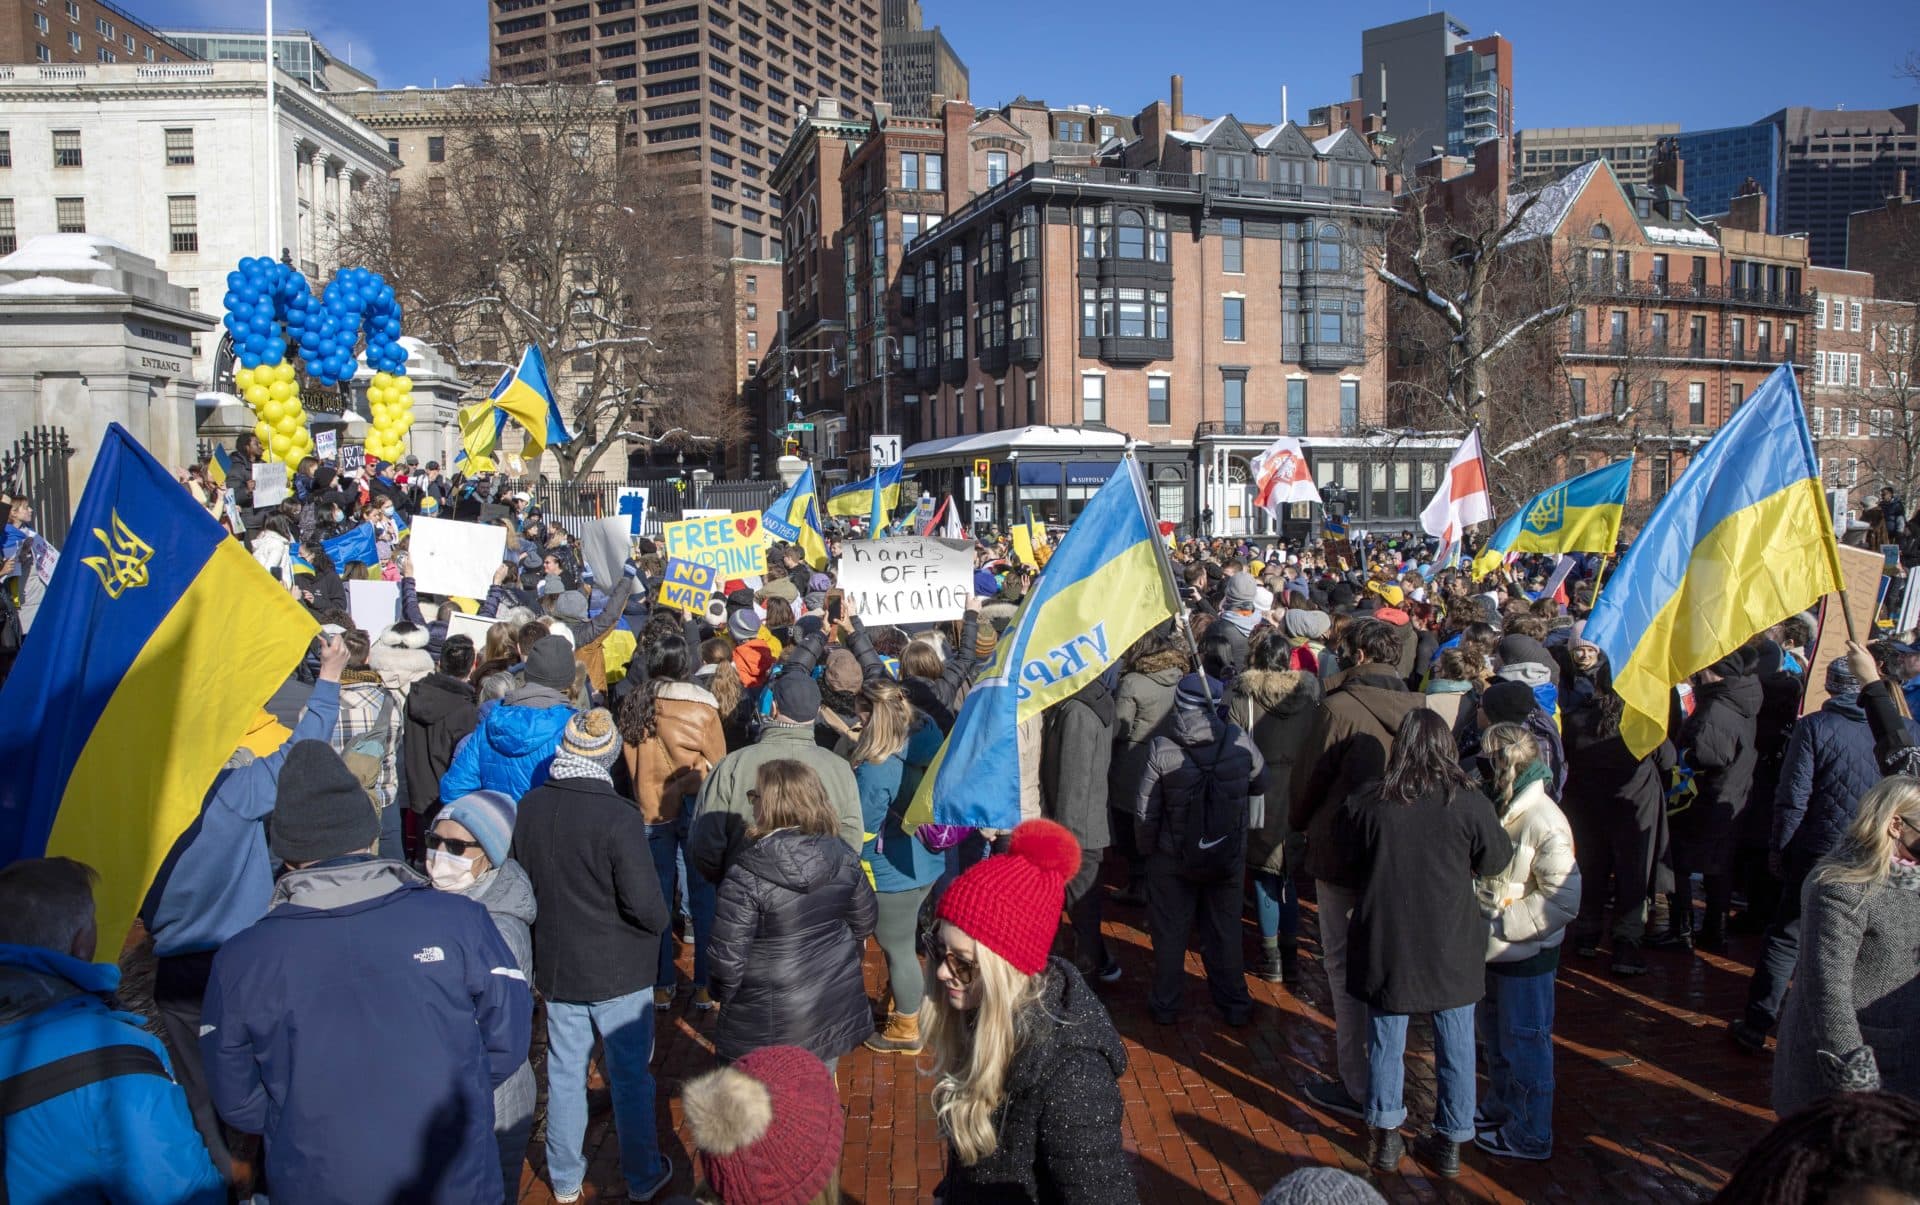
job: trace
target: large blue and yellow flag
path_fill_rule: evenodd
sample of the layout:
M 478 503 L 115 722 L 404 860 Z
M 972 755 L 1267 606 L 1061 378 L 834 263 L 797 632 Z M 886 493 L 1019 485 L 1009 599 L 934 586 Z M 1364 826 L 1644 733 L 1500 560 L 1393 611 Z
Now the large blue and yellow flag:
M 849 484 L 831 492 L 826 503 L 826 514 L 847 517 L 871 516 L 877 505 L 884 514 L 890 515 L 898 508 L 903 478 L 903 466 L 896 465 L 882 470 L 867 478 Z
M 795 481 L 792 487 L 778 498 L 763 514 L 762 523 L 778 539 L 794 544 L 800 548 L 808 564 L 816 570 L 826 570 L 829 562 L 821 520 L 813 467 L 810 463 Z
M 110 424 L 79 506 L 69 541 L 28 639 L 0 694 L 0 840 L 0 862 L 58 854 L 86 862 L 101 874 L 96 896 L 102 955 L 116 952 L 157 869 L 178 835 L 198 816 L 204 795 L 263 705 L 291 674 L 317 630 L 307 612 L 118 424 Z
M 468 475 L 498 471 L 494 458 L 508 414 L 488 399 L 460 408 L 457 412 L 461 435 L 462 449 L 453 462 L 456 468 Z
M 1033 590 L 964 701 L 947 741 L 928 769 L 904 819 L 909 832 L 930 820 L 945 824 L 1011 829 L 1020 819 L 1020 764 L 1017 729 L 1024 721 L 1074 694 L 1117 661 L 1140 636 L 1178 612 L 1178 602 L 1155 521 L 1150 515 L 1136 462 L 1129 457 L 1101 488 L 1060 541 Z
M 1617 544 L 1619 528 L 1631 485 L 1633 458 L 1621 461 L 1559 483 L 1532 498 L 1500 525 L 1473 562 L 1472 573 L 1476 580 L 1498 569 L 1505 556 L 1512 553 L 1613 552 Z
M 345 565 L 356 562 L 366 566 L 376 566 L 379 562 L 376 532 L 371 522 L 363 522 L 355 527 L 330 539 L 324 540 L 321 546 L 338 571 L 344 572 Z
M 524 455 L 530 461 L 537 458 L 546 448 L 568 442 L 571 437 L 565 428 L 562 416 L 550 386 L 543 356 L 538 347 L 530 345 L 525 350 L 518 367 L 505 371 L 489 397 L 492 404 L 517 422 L 528 433 Z
M 1801 398 L 1790 366 L 1782 364 L 1728 421 L 1678 478 L 1605 584 L 1584 629 L 1584 638 L 1600 646 L 1612 667 L 1614 684 L 1624 703 L 1621 733 L 1636 757 L 1652 751 L 1666 734 L 1671 688 L 1745 643 L 1749 638 L 1839 589 L 1842 581 L 1834 535 Z

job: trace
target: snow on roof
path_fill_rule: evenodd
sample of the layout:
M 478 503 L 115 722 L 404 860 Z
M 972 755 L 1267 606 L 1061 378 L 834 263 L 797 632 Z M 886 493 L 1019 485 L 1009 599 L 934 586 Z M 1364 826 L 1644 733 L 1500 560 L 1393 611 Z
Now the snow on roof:
M 1649 242 L 1671 245 L 1717 248 L 1720 244 L 1708 231 L 1692 227 L 1670 227 L 1650 225 L 1643 222 L 1643 230 Z
M 1529 196 L 1537 196 L 1538 200 L 1527 212 L 1513 231 L 1502 240 L 1503 244 L 1513 244 L 1555 234 L 1575 200 L 1597 172 L 1603 168 L 1605 160 L 1596 159 L 1583 164 L 1564 176 L 1532 192 L 1510 195 L 1507 200 L 1507 211 L 1510 216 Z
M 1176 141 L 1187 143 L 1204 143 L 1219 129 L 1225 119 L 1225 115 L 1214 119 L 1195 131 L 1171 131 L 1168 137 Z
M 1313 146 L 1316 154 L 1326 154 L 1333 148 L 1348 131 L 1341 130 L 1314 141 Z
M 34 276 L 22 280 L 0 285 L 0 297 L 50 296 L 119 296 L 119 291 L 110 287 L 82 282 L 73 282 L 47 276 Z
M 923 460 L 938 456 L 1011 451 L 1068 452 L 1082 450 L 1123 449 L 1128 438 L 1120 432 L 1094 430 L 1086 428 L 1034 425 L 1011 430 L 947 437 L 915 444 L 907 448 L 903 456 L 906 461 Z
M 104 236 L 89 234 L 52 234 L 35 237 L 12 254 L 0 258 L 0 271 L 31 272 L 90 271 L 110 269 L 111 265 L 98 258 L 97 252 L 106 248 L 134 253 L 131 248 Z
M 1298 129 L 1297 124 L 1289 120 L 1283 123 L 1271 127 L 1253 139 L 1255 146 L 1261 149 L 1266 149 L 1272 146 L 1285 130 L 1291 128 Z

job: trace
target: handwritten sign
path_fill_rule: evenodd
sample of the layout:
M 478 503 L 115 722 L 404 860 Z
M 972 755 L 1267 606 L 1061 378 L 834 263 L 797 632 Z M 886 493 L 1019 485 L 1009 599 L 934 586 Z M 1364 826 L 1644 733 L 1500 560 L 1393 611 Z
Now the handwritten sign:
M 334 430 L 322 430 L 315 433 L 313 437 L 316 458 L 325 461 L 331 461 L 335 456 L 338 449 L 338 432 Z
M 658 594 L 658 601 L 663 605 L 688 613 L 695 613 L 704 609 L 718 582 L 718 572 L 711 566 L 681 559 L 673 559 L 668 562 Z
M 765 549 L 767 536 L 759 513 L 748 511 L 667 523 L 662 530 L 665 555 L 670 559 L 681 559 L 712 567 L 724 578 L 742 578 L 763 573 L 765 569 Z
M 423 593 L 484 598 L 503 559 L 506 532 L 500 526 L 447 520 L 422 515 L 415 519 L 411 528 L 410 554 L 413 560 L 416 588 Z
M 844 544 L 838 584 L 866 622 L 894 624 L 946 620 L 960 617 L 972 592 L 974 566 L 971 547 L 927 537 L 905 536 L 873 541 L 857 541 Z
M 289 495 L 287 465 L 280 460 L 253 464 L 251 473 L 254 495 L 254 505 L 260 508 L 275 506 Z

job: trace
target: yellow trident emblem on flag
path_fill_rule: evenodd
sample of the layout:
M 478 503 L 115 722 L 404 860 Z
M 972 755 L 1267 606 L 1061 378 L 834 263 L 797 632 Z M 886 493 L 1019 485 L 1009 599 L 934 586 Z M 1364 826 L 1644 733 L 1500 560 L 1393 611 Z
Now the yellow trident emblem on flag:
M 113 532 L 111 536 L 97 527 L 92 532 L 108 555 L 82 558 L 84 563 L 95 571 L 110 599 L 118 599 L 126 589 L 143 587 L 149 584 L 147 565 L 154 552 L 153 548 L 132 531 L 118 515 L 117 509 L 111 512 Z
M 1552 491 L 1543 496 L 1529 509 L 1524 522 L 1525 527 L 1540 534 L 1546 534 L 1558 529 L 1562 521 L 1566 499 L 1566 490 L 1561 488 Z

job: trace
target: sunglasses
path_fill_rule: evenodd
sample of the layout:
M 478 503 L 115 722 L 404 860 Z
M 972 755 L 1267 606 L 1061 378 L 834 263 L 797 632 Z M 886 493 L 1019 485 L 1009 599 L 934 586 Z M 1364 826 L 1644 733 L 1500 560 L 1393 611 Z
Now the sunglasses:
M 944 967 L 952 979 L 961 987 L 971 986 L 977 976 L 979 967 L 977 962 L 962 957 L 954 952 L 943 942 L 936 938 L 928 943 L 928 955 L 936 966 Z
M 425 837 L 425 843 L 428 848 L 444 850 L 456 856 L 465 856 L 472 851 L 479 851 L 482 847 L 478 841 L 471 841 L 430 834 Z

